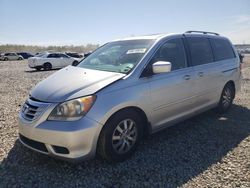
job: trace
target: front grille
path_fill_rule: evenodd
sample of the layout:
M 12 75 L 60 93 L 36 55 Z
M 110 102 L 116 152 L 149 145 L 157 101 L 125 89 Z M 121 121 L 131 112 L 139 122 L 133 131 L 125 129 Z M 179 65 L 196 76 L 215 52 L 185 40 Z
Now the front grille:
M 20 134 L 19 133 L 19 137 L 22 142 L 31 147 L 40 151 L 42 151 L 48 153 L 48 151 L 44 143 L 39 142 L 28 138 Z
M 24 104 L 22 107 L 21 112 L 22 117 L 28 121 L 33 121 L 37 119 L 46 109 L 49 105 L 49 103 L 41 102 L 36 101 L 31 99 L 30 97 Z

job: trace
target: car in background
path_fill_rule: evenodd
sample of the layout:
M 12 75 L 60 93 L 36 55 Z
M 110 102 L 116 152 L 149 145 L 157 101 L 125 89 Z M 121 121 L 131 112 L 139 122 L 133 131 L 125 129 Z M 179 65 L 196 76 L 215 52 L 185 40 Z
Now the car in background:
M 238 51 L 238 55 L 240 59 L 240 62 L 243 63 L 244 55 L 242 52 Z
M 84 56 L 85 55 L 75 52 L 65 52 L 65 54 L 71 57 L 76 58 L 83 58 Z
M 65 54 L 73 58 L 79 62 L 83 59 L 84 59 L 84 54 L 82 54 L 75 52 L 65 52 Z
M 37 56 L 29 58 L 28 60 L 28 64 L 30 68 L 34 68 L 37 70 L 42 70 L 40 69 L 49 70 L 54 69 L 61 68 L 65 67 L 69 65 L 77 65 L 78 63 L 79 62 L 75 59 L 63 53 L 58 53 L 58 52 L 56 53 L 49 53 L 41 54 Z
M 20 52 L 16 54 L 23 56 L 22 57 L 24 58 L 22 59 L 27 59 L 31 57 L 33 57 L 35 56 L 30 53 L 26 52 Z
M 23 57 L 22 56 L 17 54 L 18 53 L 3 53 L 2 55 L 1 53 L 0 60 L 2 60 L 6 61 L 11 60 L 23 60 Z

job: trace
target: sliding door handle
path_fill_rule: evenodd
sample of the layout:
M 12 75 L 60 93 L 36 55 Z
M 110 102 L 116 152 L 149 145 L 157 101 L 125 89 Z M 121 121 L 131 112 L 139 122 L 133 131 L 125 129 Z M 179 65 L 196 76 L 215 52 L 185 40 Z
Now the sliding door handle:
M 189 80 L 191 78 L 190 75 L 186 75 L 184 76 L 183 77 L 184 80 Z
M 204 75 L 204 73 L 203 72 L 199 72 L 198 75 L 199 77 L 203 77 Z

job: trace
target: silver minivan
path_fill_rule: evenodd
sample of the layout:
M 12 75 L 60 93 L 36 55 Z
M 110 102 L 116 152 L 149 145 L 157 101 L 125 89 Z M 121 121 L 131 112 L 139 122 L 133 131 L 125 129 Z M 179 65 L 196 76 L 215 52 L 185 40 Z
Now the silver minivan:
M 239 58 L 231 42 L 226 38 L 215 33 L 199 31 L 189 31 L 183 34 L 161 34 L 127 38 L 110 42 L 100 47 L 76 66 L 69 66 L 58 71 L 39 83 L 30 93 L 29 97 L 23 106 L 19 116 L 19 139 L 21 143 L 29 148 L 42 153 L 70 161 L 75 161 L 94 157 L 96 153 L 108 161 L 123 161 L 133 154 L 144 135 L 153 133 L 212 108 L 217 108 L 219 112 L 225 112 L 230 108 L 236 93 L 240 87 L 240 81 L 241 71 Z

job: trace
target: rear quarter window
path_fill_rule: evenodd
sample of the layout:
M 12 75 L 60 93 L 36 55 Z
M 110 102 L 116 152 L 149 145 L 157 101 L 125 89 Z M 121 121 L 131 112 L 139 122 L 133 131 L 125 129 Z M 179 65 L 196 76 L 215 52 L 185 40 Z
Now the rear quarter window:
M 54 58 L 54 54 L 50 54 L 46 57 L 50 58 Z
M 210 43 L 208 39 L 203 37 L 188 37 L 187 40 L 191 55 L 192 64 L 193 66 L 206 64 L 214 61 L 213 56 L 213 55 Z
M 210 39 L 211 41 L 212 46 L 214 55 L 215 56 L 215 60 L 218 61 L 228 59 L 234 58 L 235 56 L 235 54 L 231 45 L 229 41 L 225 39 Z

